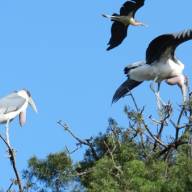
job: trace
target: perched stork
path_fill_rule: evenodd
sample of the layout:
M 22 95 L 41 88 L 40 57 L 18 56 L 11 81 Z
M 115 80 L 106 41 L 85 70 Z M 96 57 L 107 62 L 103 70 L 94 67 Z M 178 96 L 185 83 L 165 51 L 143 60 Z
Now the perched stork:
M 35 103 L 32 98 L 30 92 L 24 89 L 16 92 L 14 92 L 0 99 L 0 123 L 5 123 L 6 125 L 6 132 L 7 142 L 9 145 L 9 137 L 8 133 L 9 127 L 9 122 L 13 120 L 15 117 L 19 115 L 19 118 L 20 126 L 22 126 L 25 124 L 26 120 L 26 110 L 29 104 L 36 113 L 37 111 L 37 109 Z
M 109 47 L 106 49 L 109 50 L 120 45 L 127 35 L 127 30 L 129 25 L 138 26 L 145 26 L 145 24 L 135 20 L 134 17 L 137 10 L 144 5 L 144 1 L 146 0 L 127 0 L 123 5 L 120 10 L 120 15 L 115 13 L 111 16 L 109 15 L 103 14 L 103 16 L 112 20 L 113 22 L 111 29 L 111 37 L 108 43 Z
M 137 62 L 129 65 L 125 67 L 124 72 L 128 78 L 116 91 L 111 102 L 115 102 L 126 95 L 130 91 L 144 81 L 148 80 L 152 80 L 158 83 L 158 89 L 156 93 L 156 98 L 160 100 L 159 92 L 160 88 L 160 84 L 163 80 L 170 85 L 178 85 L 182 92 L 184 102 L 186 101 L 187 91 L 187 84 L 188 80 L 186 76 L 182 73 L 184 68 L 184 64 L 176 58 L 175 53 L 177 46 L 184 42 L 192 39 L 192 29 L 188 29 L 190 30 L 186 30 L 176 33 L 168 34 L 164 34 L 158 37 L 151 41 L 146 51 L 146 60 Z

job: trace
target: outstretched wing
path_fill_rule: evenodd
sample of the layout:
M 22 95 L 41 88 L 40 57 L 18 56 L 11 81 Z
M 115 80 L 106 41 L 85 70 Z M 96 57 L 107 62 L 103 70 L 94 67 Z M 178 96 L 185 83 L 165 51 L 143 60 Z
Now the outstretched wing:
M 115 21 L 114 21 L 111 28 L 111 37 L 108 43 L 109 47 L 106 49 L 109 50 L 115 47 L 116 47 L 121 44 L 121 43 L 125 38 L 127 36 L 127 32 L 128 26 L 126 26 L 122 23 Z
M 120 15 L 125 16 L 126 14 L 126 16 L 130 15 L 130 16 L 134 17 L 135 14 L 138 9 L 144 5 L 144 0 L 129 0 L 127 1 L 123 4 L 123 5 L 120 10 Z
M 139 82 L 131 79 L 127 79 L 124 83 L 122 83 L 118 89 L 116 91 L 113 97 L 112 102 L 113 103 L 117 102 L 120 98 L 124 97 L 127 93 L 137 86 L 143 82 Z
M 0 100 L 0 115 L 3 114 L 10 113 L 8 112 L 13 112 L 20 108 L 21 107 L 22 107 L 26 100 L 22 97 L 21 97 L 15 93 L 13 93 L 1 99 Z
M 188 29 L 190 30 L 185 30 L 178 33 L 168 34 L 166 34 L 159 36 L 150 42 L 150 43 L 146 51 L 146 63 L 149 64 L 153 63 L 155 60 L 159 60 L 161 58 L 170 58 L 170 57 L 174 59 L 175 50 L 177 47 L 179 45 L 184 42 L 192 39 L 192 29 Z

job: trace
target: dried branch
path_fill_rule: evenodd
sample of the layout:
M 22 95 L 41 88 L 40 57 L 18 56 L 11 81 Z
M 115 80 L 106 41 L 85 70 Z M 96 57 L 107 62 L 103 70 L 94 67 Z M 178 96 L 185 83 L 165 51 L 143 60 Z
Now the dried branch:
M 157 157 L 161 157 L 163 154 L 165 160 L 169 159 L 172 150 L 176 150 L 180 145 L 187 144 L 188 142 L 184 140 L 183 134 L 184 135 L 186 131 L 191 131 L 190 137 L 192 142 L 192 105 L 189 104 L 191 103 L 185 103 L 187 104 L 183 105 L 176 121 L 175 123 L 170 117 L 172 113 L 172 107 L 170 103 L 167 103 L 169 104 L 163 106 L 163 110 L 162 117 L 159 121 L 151 118 L 153 117 L 149 115 L 149 119 L 159 127 L 159 130 L 158 130 L 156 135 L 155 136 L 145 122 L 142 116 L 142 112 L 139 111 L 139 108 L 137 104 L 135 99 L 132 94 L 129 94 L 133 100 L 134 106 L 136 110 L 134 111 L 129 111 L 128 108 L 125 108 L 125 111 L 128 116 L 129 120 L 130 118 L 129 125 L 129 129 L 131 129 L 133 133 L 133 139 L 139 136 L 137 135 L 140 134 L 142 134 L 146 135 L 150 142 L 154 145 L 153 150 L 156 148 L 157 144 L 160 146 L 159 150 L 160 148 L 159 156 Z M 175 129 L 176 130 L 174 139 L 173 137 L 169 142 L 164 142 L 161 138 L 162 133 L 165 127 L 169 125 L 169 122 Z M 182 117 L 183 119 L 184 114 L 185 114 L 189 121 L 185 124 L 181 125 Z M 143 140 L 142 135 L 140 135 L 141 145 L 141 146 L 144 152 L 145 150 L 145 145 Z M 138 132 L 137 127 L 141 127 L 141 130 L 143 125 L 145 132 L 141 133 L 142 132 Z M 179 137 L 181 129 L 185 129 L 185 132 Z M 187 111 L 189 111 L 189 116 L 188 118 Z
M 149 155 L 148 154 L 147 155 L 146 150 L 144 142 L 143 134 L 141 133 L 140 132 L 141 145 L 143 149 L 143 151 L 145 158 Z
M 16 182 L 19 188 L 19 192 L 23 192 L 21 180 L 19 176 L 19 174 L 16 167 L 15 151 L 11 146 L 8 138 L 10 138 L 8 137 L 6 140 L 0 133 L 0 137 L 7 147 L 8 149 L 9 158 L 15 174 L 16 178 Z M 8 139 L 8 142 L 7 140 Z
M 61 119 L 60 121 L 56 122 L 62 127 L 63 127 L 66 132 L 67 132 L 78 142 L 77 145 L 85 145 L 89 147 L 91 151 L 93 156 L 95 159 L 95 160 L 99 160 L 99 158 L 97 154 L 95 149 L 94 148 L 92 141 L 91 143 L 92 138 L 83 140 L 78 137 L 71 131 L 66 123 L 62 123 Z
M 159 121 L 155 119 L 152 118 L 152 115 L 150 115 L 149 118 L 155 125 L 161 125 L 161 121 Z
M 180 139 L 178 140 L 173 142 L 167 145 L 167 147 L 161 151 L 159 153 L 158 157 L 160 157 L 165 154 L 166 154 L 165 157 L 166 159 L 167 155 L 166 157 L 167 153 L 169 153 L 171 149 L 177 149 L 180 145 L 187 144 L 189 143 L 186 141 L 182 141 L 182 139 Z
M 175 126 L 176 131 L 175 136 L 175 141 L 177 141 L 178 140 L 180 128 L 179 129 L 181 119 L 182 119 L 183 114 L 185 110 L 185 106 L 183 106 L 180 112 L 177 122 L 177 126 Z
M 129 94 L 131 97 L 135 107 L 138 113 L 139 109 L 138 106 L 134 97 L 132 93 L 131 92 L 130 90 Z
M 70 155 L 74 153 L 80 149 L 80 147 L 78 145 L 74 150 L 70 151 L 66 145 L 65 148 L 68 154 Z
M 121 147 L 121 143 L 118 138 L 118 137 L 120 133 L 121 132 L 119 128 L 117 128 L 113 122 L 112 124 L 110 120 L 109 122 L 109 126 L 108 131 L 112 132 L 110 134 L 112 138 L 114 146 L 116 143 L 117 143 L 119 147 Z
M 15 180 L 13 180 L 6 191 L 6 192 L 10 192 L 11 189 L 15 182 L 13 181 Z
M 114 158 L 113 153 L 115 149 L 115 145 L 113 149 L 114 150 L 110 150 L 109 146 L 108 145 L 105 141 L 105 139 L 103 142 L 107 149 L 107 151 L 109 154 L 113 163 L 115 169 L 121 174 L 123 174 L 123 172 L 120 167 L 116 165 Z
M 167 104 L 169 105 L 164 106 L 164 114 L 162 115 L 162 119 L 160 119 L 159 124 L 160 124 L 160 128 L 157 134 L 156 138 L 159 139 L 161 138 L 161 135 L 165 126 L 166 124 L 167 126 L 167 121 L 171 115 L 172 113 L 172 108 L 171 104 Z M 157 146 L 157 142 L 155 141 L 153 150 L 155 150 Z
M 92 172 L 92 170 L 90 169 L 88 170 L 86 170 L 82 172 L 79 172 L 73 175 L 70 176 L 74 177 L 78 177 L 81 176 L 86 175 Z
M 142 123 L 145 129 L 153 140 L 154 140 L 154 142 L 158 143 L 162 146 L 166 148 L 167 147 L 166 144 L 165 144 L 158 138 L 154 135 L 153 134 L 145 123 L 143 119 L 142 118 Z

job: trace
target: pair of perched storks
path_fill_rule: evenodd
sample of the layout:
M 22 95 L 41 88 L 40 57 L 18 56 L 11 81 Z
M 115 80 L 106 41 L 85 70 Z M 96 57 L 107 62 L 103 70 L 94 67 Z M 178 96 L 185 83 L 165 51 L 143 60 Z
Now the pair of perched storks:
M 146 56 L 145 61 L 136 62 L 125 67 L 124 72 L 128 77 L 126 81 L 117 89 L 113 97 L 112 102 L 116 102 L 123 97 L 133 89 L 144 81 L 148 80 L 152 80 L 158 84 L 158 88 L 155 94 L 158 100 L 160 100 L 159 92 L 161 83 L 164 79 L 167 84 L 172 85 L 178 85 L 182 92 L 184 102 L 186 101 L 187 93 L 187 87 L 188 81 L 187 77 L 183 74 L 184 64 L 176 58 L 175 54 L 175 50 L 177 46 L 184 42 L 192 39 L 192 29 L 188 29 L 177 33 L 165 34 L 159 36 L 152 40 L 149 45 L 146 51 Z M 103 14 L 104 17 L 109 18 L 113 21 L 111 29 L 111 37 L 108 44 L 110 46 L 106 49 L 108 50 L 112 49 L 120 45 L 127 35 L 127 32 L 129 25 L 138 26 L 146 26 L 142 22 L 136 21 L 134 17 L 137 10 L 144 5 L 144 0 L 127 0 L 123 5 L 120 10 L 120 14 L 113 14 L 112 16 Z M 151 87 L 153 90 L 154 92 L 154 87 Z

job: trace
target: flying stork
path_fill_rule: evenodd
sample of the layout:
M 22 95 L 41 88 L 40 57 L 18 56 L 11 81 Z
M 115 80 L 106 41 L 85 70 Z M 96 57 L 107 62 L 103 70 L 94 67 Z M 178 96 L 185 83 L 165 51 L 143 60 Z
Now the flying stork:
M 29 91 L 25 89 L 22 90 L 18 91 L 17 91 L 10 94 L 0 99 L 0 123 L 2 124 L 6 124 L 6 131 L 7 141 L 9 144 L 8 134 L 9 126 L 9 122 L 13 120 L 15 117 L 19 115 L 19 118 L 20 126 L 22 126 L 25 124 L 26 120 L 26 110 L 29 104 L 36 113 L 37 111 L 37 109 L 34 101 L 33 100 Z
M 120 10 L 120 15 L 115 13 L 111 16 L 109 15 L 103 14 L 103 16 L 112 20 L 113 22 L 111 29 L 111 37 L 108 43 L 109 47 L 106 49 L 108 50 L 112 49 L 116 47 L 121 44 L 122 41 L 126 38 L 127 34 L 127 30 L 129 25 L 138 26 L 147 26 L 141 22 L 135 20 L 134 17 L 137 10 L 144 5 L 144 1 L 146 0 L 127 0 L 123 5 Z
M 158 88 L 156 93 L 155 91 L 156 98 L 160 100 L 159 92 L 161 83 L 164 79 L 167 84 L 172 85 L 178 85 L 182 92 L 184 102 L 186 101 L 187 93 L 187 85 L 188 81 L 187 77 L 183 73 L 184 65 L 181 61 L 176 58 L 175 53 L 177 46 L 184 42 L 192 39 L 192 29 L 188 29 L 177 33 L 164 34 L 157 37 L 151 41 L 146 51 L 146 60 L 142 61 L 136 62 L 125 67 L 124 72 L 127 75 L 128 79 L 123 83 L 121 85 L 116 91 L 113 97 L 112 102 L 116 102 L 134 88 L 141 84 L 144 81 L 152 80 L 158 84 Z

